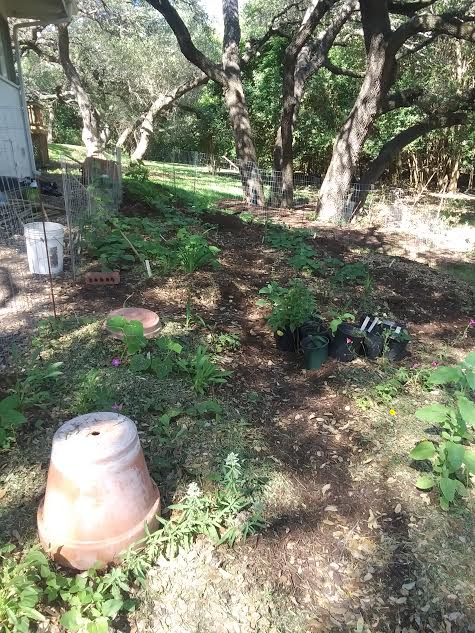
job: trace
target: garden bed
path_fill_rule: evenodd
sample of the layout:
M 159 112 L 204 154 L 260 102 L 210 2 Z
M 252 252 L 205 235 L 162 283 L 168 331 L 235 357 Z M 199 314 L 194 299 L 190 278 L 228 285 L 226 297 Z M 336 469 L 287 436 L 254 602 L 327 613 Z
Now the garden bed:
M 33 410 L 11 449 L 0 454 L 0 542 L 14 542 L 19 549 L 35 541 L 36 509 L 44 487 L 52 434 L 60 423 L 79 412 L 105 407 L 106 395 L 136 422 L 150 469 L 160 488 L 165 507 L 182 496 L 190 482 L 196 481 L 205 491 L 212 488 L 213 477 L 231 451 L 240 456 L 247 481 L 262 504 L 265 526 L 232 549 L 212 547 L 203 537 L 172 561 L 158 557 L 140 594 L 139 609 L 114 625 L 118 631 L 300 632 L 357 631 L 471 631 L 475 621 L 473 568 L 474 496 L 446 514 L 439 508 L 436 494 L 420 492 L 413 486 L 418 474 L 407 453 L 431 430 L 413 414 L 420 405 L 438 400 L 438 392 L 427 388 L 426 377 L 433 364 L 459 362 L 474 345 L 474 328 L 466 328 L 474 312 L 473 294 L 468 284 L 424 264 L 388 254 L 390 241 L 380 232 L 377 242 L 347 230 L 316 228 L 316 237 L 305 241 L 316 249 L 318 259 L 340 257 L 342 264 L 364 262 L 373 281 L 369 293 L 359 285 L 335 285 L 329 275 L 301 273 L 290 266 L 288 253 L 267 243 L 263 225 L 243 222 L 233 215 L 208 213 L 199 217 L 212 227 L 206 238 L 221 249 L 218 268 L 207 267 L 188 273 L 175 270 L 147 277 L 139 265 L 121 272 L 121 284 L 110 289 L 68 282 L 57 288 L 61 322 L 47 324 L 38 341 L 44 363 L 63 362 L 63 375 L 56 386 L 54 403 L 45 410 Z M 300 274 L 314 291 L 318 309 L 326 314 L 330 308 L 383 313 L 406 322 L 413 337 L 410 356 L 397 365 L 360 359 L 345 365 L 330 359 L 318 372 L 304 372 L 301 356 L 277 351 L 263 311 L 256 303 L 260 289 L 272 280 L 283 284 Z M 218 416 L 175 415 L 168 427 L 157 426 L 159 417 L 173 408 L 187 409 L 201 399 L 183 376 L 134 375 L 126 366 L 110 366 L 121 344 L 107 339 L 102 324 L 107 312 L 125 305 L 142 306 L 158 312 L 166 333 L 186 345 L 207 344 L 221 369 L 234 372 L 227 383 L 211 388 L 205 396 L 219 403 L 224 412 Z M 60 630 L 53 608 L 47 631 Z

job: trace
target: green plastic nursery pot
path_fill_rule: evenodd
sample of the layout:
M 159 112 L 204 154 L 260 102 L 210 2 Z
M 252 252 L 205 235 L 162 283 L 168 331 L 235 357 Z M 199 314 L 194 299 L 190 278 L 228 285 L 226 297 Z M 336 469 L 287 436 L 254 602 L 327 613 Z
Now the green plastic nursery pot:
M 304 359 L 305 369 L 310 370 L 319 369 L 328 358 L 328 351 L 329 341 L 326 337 L 324 340 L 316 340 L 311 336 L 304 338 L 301 344 L 301 348 L 304 354 Z

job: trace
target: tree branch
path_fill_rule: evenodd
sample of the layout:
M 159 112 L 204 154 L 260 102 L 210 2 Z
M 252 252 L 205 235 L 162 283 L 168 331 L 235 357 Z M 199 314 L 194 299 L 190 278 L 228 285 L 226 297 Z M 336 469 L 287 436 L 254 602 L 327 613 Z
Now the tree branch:
M 417 13 L 417 12 L 434 4 L 438 0 L 420 0 L 422 1 L 404 3 L 391 1 L 388 5 L 389 12 L 394 14 L 406 16 L 411 17 Z
M 365 73 L 342 68 L 334 64 L 327 57 L 323 63 L 323 67 L 324 67 L 333 74 L 358 79 L 364 78 Z
M 463 20 L 458 16 L 452 14 L 440 15 L 425 14 L 415 16 L 400 26 L 390 37 L 388 49 L 394 56 L 397 52 L 409 38 L 419 33 L 427 32 L 431 32 L 437 35 L 446 35 L 458 39 L 475 42 L 475 24 L 473 24 L 473 18 L 467 17 Z
M 182 19 L 174 7 L 170 4 L 169 0 L 147 0 L 147 2 L 163 15 L 176 37 L 181 51 L 188 61 L 196 66 L 213 81 L 223 86 L 226 84 L 226 77 L 221 67 L 215 63 L 203 53 L 194 45 L 189 31 Z
M 380 114 L 384 114 L 399 108 L 415 106 L 420 99 L 424 92 L 424 88 L 416 86 L 407 90 L 398 92 L 388 96 L 382 101 Z
M 290 24 L 292 22 L 283 22 L 282 20 L 288 13 L 292 9 L 300 6 L 300 2 L 298 1 L 287 6 L 282 10 L 273 16 L 264 35 L 256 39 L 250 39 L 245 45 L 242 57 L 242 65 L 248 64 L 251 60 L 264 45 L 270 40 L 272 36 L 280 33 L 282 26 Z

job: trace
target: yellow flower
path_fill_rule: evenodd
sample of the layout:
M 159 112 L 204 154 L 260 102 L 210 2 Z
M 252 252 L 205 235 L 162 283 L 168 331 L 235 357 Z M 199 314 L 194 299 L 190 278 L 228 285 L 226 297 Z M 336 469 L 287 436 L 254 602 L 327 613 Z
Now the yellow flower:
M 390 408 L 389 413 L 391 416 L 395 416 L 396 415 L 396 411 L 393 409 L 391 409 Z

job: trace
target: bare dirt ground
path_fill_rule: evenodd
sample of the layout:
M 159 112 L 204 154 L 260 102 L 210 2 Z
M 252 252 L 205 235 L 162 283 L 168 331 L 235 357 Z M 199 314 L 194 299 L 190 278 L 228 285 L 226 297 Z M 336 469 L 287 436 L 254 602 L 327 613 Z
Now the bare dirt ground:
M 64 315 L 102 315 L 122 305 L 140 305 L 157 311 L 165 322 L 181 320 L 191 291 L 193 310 L 204 319 L 207 331 L 237 332 L 242 346 L 222 362 L 234 372 L 231 383 L 218 389 L 219 397 L 247 421 L 251 458 L 270 465 L 264 496 L 266 529 L 232 550 L 214 548 L 200 539 L 190 552 L 182 552 L 174 561 L 158 560 L 143 592 L 143 605 L 118 631 L 189 633 L 259 632 L 266 633 L 374 632 L 409 633 L 421 631 L 444 633 L 475 631 L 474 525 L 473 500 L 450 514 L 440 512 L 435 496 L 418 492 L 413 485 L 415 473 L 406 454 L 425 431 L 413 414 L 419 403 L 438 395 L 409 389 L 395 395 L 391 402 L 365 408 L 359 405 L 359 397 L 392 376 L 387 367 L 360 359 L 348 365 L 329 360 L 320 371 L 305 372 L 297 355 L 279 353 L 265 321 L 265 312 L 256 306 L 259 289 L 273 279 L 285 284 L 295 274 L 281 253 L 263 245 L 263 226 L 244 224 L 233 215 L 209 214 L 202 219 L 218 227 L 210 238 L 222 249 L 219 269 L 147 279 L 135 272 L 124 273 L 119 287 L 86 287 L 81 283 L 56 280 L 59 312 Z M 346 262 L 366 261 L 374 281 L 373 307 L 406 322 L 413 339 L 410 356 L 399 366 L 430 365 L 436 358 L 455 363 L 475 345 L 474 331 L 462 335 L 475 311 L 474 296 L 469 284 L 437 269 L 448 259 L 460 262 L 460 255 L 432 253 L 429 266 L 410 257 L 410 247 L 402 238 L 371 229 L 315 227 L 314 246 L 322 257 L 337 256 Z M 358 289 L 332 297 L 319 280 L 309 279 L 322 311 L 360 300 Z M 473 265 L 468 255 L 462 262 Z M 398 415 L 388 415 L 393 406 Z

